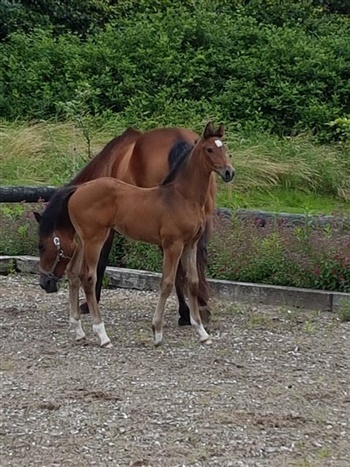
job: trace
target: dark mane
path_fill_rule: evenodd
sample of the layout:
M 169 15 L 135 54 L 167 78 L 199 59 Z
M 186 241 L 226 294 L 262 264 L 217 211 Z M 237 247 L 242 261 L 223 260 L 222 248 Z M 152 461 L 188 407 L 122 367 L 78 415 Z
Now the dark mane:
M 174 181 L 184 164 L 191 152 L 194 147 L 183 140 L 178 140 L 180 141 L 175 142 L 171 149 L 169 154 L 168 159 L 170 170 L 169 174 L 167 176 L 160 185 L 166 185 Z
M 76 190 L 77 186 L 67 186 L 57 191 L 51 198 L 47 206 L 42 215 L 39 227 L 39 235 L 45 237 L 51 235 L 55 229 L 73 229 L 73 226 L 70 220 L 67 207 L 69 198 Z
M 91 159 L 88 164 L 81 169 L 81 170 L 75 177 L 68 185 L 75 185 L 80 184 L 93 179 L 97 178 L 101 176 L 109 176 L 109 174 L 104 172 L 110 159 L 115 157 L 114 149 L 117 145 L 120 146 L 128 143 L 131 139 L 134 140 L 143 133 L 132 128 L 127 128 L 122 134 L 117 137 L 113 138 L 98 154 Z

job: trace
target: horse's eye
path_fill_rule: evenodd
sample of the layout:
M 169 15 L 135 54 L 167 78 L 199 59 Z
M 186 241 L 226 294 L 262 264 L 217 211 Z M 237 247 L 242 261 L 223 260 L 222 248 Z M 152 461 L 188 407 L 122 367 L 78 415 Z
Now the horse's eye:
M 39 252 L 42 253 L 43 252 L 45 248 L 43 244 L 39 244 L 38 249 L 39 247 Z
M 210 147 L 206 148 L 206 149 L 208 153 L 212 153 L 213 151 L 214 150 Z

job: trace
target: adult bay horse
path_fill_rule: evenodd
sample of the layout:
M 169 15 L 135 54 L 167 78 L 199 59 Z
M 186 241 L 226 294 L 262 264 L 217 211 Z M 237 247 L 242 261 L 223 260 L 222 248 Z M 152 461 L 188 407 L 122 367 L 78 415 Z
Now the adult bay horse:
M 158 128 L 143 133 L 133 129 L 128 129 L 120 136 L 109 142 L 98 155 L 93 158 L 68 185 L 77 185 L 101 177 L 113 177 L 141 187 L 153 187 L 158 185 L 164 180 L 172 166 L 183 157 L 187 150 L 194 145 L 199 136 L 191 130 L 179 128 Z M 65 272 L 66 267 L 74 249 L 74 230 L 69 221 L 59 223 L 61 228 L 56 230 L 54 238 L 47 231 L 45 225 L 41 221 L 41 214 L 34 213 L 39 225 L 40 285 L 48 292 L 56 292 L 59 287 L 59 282 Z M 215 176 L 211 176 L 204 209 L 206 214 L 206 224 L 203 234 L 198 243 L 198 251 L 197 255 L 199 278 L 198 301 L 203 322 L 207 322 L 210 317 L 210 311 L 208 305 L 209 291 L 205 276 L 205 270 L 207 259 L 207 245 L 211 230 L 216 188 Z M 189 309 L 184 296 L 184 272 L 180 263 L 176 277 L 175 286 L 179 304 L 179 325 L 190 325 Z M 96 295 L 98 302 L 100 298 L 103 277 L 112 244 L 114 233 L 113 229 L 102 249 L 97 271 Z M 89 312 L 86 302 L 82 307 L 82 312 Z
M 157 245 L 163 249 L 163 265 L 159 299 L 152 321 L 155 346 L 161 345 L 163 337 L 163 320 L 166 301 L 174 285 L 179 262 L 183 267 L 185 288 L 188 296 L 191 323 L 199 336 L 201 343 L 211 343 L 210 338 L 202 324 L 197 300 L 199 281 L 197 267 L 197 244 L 205 229 L 206 219 L 205 205 L 210 184 L 212 172 L 217 172 L 226 183 L 232 180 L 234 172 L 222 143 L 223 129 L 221 124 L 217 130 L 208 122 L 202 135 L 193 148 L 189 148 L 184 156 L 177 163 L 161 185 L 153 188 L 143 188 L 109 177 L 103 177 L 82 184 L 65 187 L 55 195 L 44 220 L 47 228 L 52 233 L 59 228 L 58 219 L 64 222 L 71 222 L 76 235 L 76 247 L 67 268 L 69 283 L 70 307 L 70 323 L 75 329 L 77 341 L 86 338 L 81 323 L 79 301 L 79 289 L 82 284 L 93 322 L 93 330 L 103 347 L 112 347 L 111 342 L 106 332 L 96 297 L 97 266 L 102 248 L 112 229 L 129 238 Z

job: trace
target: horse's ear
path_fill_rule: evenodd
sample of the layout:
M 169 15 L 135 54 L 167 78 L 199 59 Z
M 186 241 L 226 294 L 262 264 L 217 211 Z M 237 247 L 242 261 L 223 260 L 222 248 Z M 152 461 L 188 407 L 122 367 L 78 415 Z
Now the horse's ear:
M 216 135 L 220 138 L 222 138 L 224 135 L 225 129 L 223 124 L 220 124 L 217 130 L 216 131 Z
M 209 122 L 208 122 L 204 130 L 203 134 L 203 138 L 207 138 L 211 136 L 212 136 L 213 132 L 213 125 L 211 121 Z
M 37 222 L 40 224 L 42 217 L 43 216 L 39 213 L 35 211 L 33 211 L 34 216 Z

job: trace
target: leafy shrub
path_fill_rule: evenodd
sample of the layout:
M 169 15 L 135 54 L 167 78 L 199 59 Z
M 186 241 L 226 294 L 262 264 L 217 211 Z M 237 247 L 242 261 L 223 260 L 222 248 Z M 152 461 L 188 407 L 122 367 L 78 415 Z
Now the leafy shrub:
M 37 247 L 38 243 L 37 228 L 37 224 L 32 215 L 30 206 L 26 204 L 0 204 L 0 223 L 1 227 L 0 242 L 0 255 L 37 255 L 38 251 Z
M 13 32 L 23 31 L 27 33 L 38 27 L 44 28 L 49 27 L 53 29 L 56 35 L 67 32 L 74 33 L 83 37 L 92 32 L 97 30 L 105 24 L 111 17 L 115 17 L 116 12 L 109 0 L 86 0 L 82 2 L 79 0 L 45 0 L 45 2 L 29 0 L 11 1 L 0 1 L 0 40 L 4 40 Z M 119 4 L 123 2 L 119 0 Z
M 334 139 L 339 141 L 350 142 L 350 117 L 345 117 L 341 118 L 338 118 L 328 124 L 333 129 L 334 133 Z
M 139 242 L 134 242 L 126 241 L 125 253 L 124 260 L 124 266 L 133 269 L 142 269 L 152 271 L 161 271 L 162 263 L 162 258 L 161 253 L 159 248 L 153 245 L 143 243 Z
M 314 229 L 310 225 L 294 227 L 290 227 L 277 220 L 266 224 L 259 221 L 233 219 L 233 223 L 217 219 L 213 236 L 209 248 L 209 258 L 208 273 L 210 277 L 238 281 L 350 292 L 350 229 L 346 220 L 338 226 Z M 0 222 L 2 227 L 0 241 L 0 255 L 15 255 L 26 254 L 37 255 L 37 224 L 31 213 L 33 206 L 24 204 L 17 205 L 1 205 Z M 121 237 L 116 236 L 108 264 L 115 266 L 154 271 L 160 271 L 162 262 L 160 251 L 158 247 L 144 243 L 127 241 Z
M 277 220 L 263 225 L 258 220 L 254 222 L 248 220 L 243 222 L 236 220 L 233 225 L 218 223 L 210 246 L 209 257 L 209 273 L 212 277 L 230 280 L 266 283 L 270 284 L 350 292 L 350 230 L 346 227 L 328 227 L 315 229 L 307 225 L 303 227 L 290 227 Z
M 169 1 L 141 2 L 119 2 L 118 6 L 102 1 L 88 1 L 83 13 L 96 10 L 105 27 L 95 29 L 89 34 L 89 28 L 81 35 L 70 33 L 79 31 L 80 26 L 69 26 L 68 14 L 62 20 L 66 26 L 59 35 L 54 21 L 38 22 L 39 29 L 30 28 L 27 35 L 17 27 L 0 46 L 0 113 L 8 119 L 49 118 L 59 115 L 65 102 L 74 100 L 77 93 L 87 84 L 92 91 L 88 104 L 89 111 L 94 115 L 108 110 L 119 114 L 131 125 L 146 121 L 148 125 L 186 124 L 214 115 L 223 120 L 235 122 L 237 129 L 257 128 L 280 134 L 295 134 L 307 130 L 317 134 L 321 140 L 330 139 L 334 136 L 333 128 L 327 124 L 348 114 L 350 106 L 350 85 L 348 66 L 350 57 L 349 22 L 340 15 L 329 15 L 326 8 L 319 7 L 312 2 L 285 0 L 278 2 L 260 0 L 211 2 L 203 0 L 195 3 L 185 0 L 175 3 Z M 47 9 L 56 18 L 67 13 L 51 2 Z M 70 19 L 77 20 L 81 8 L 76 1 L 72 3 L 76 14 Z

